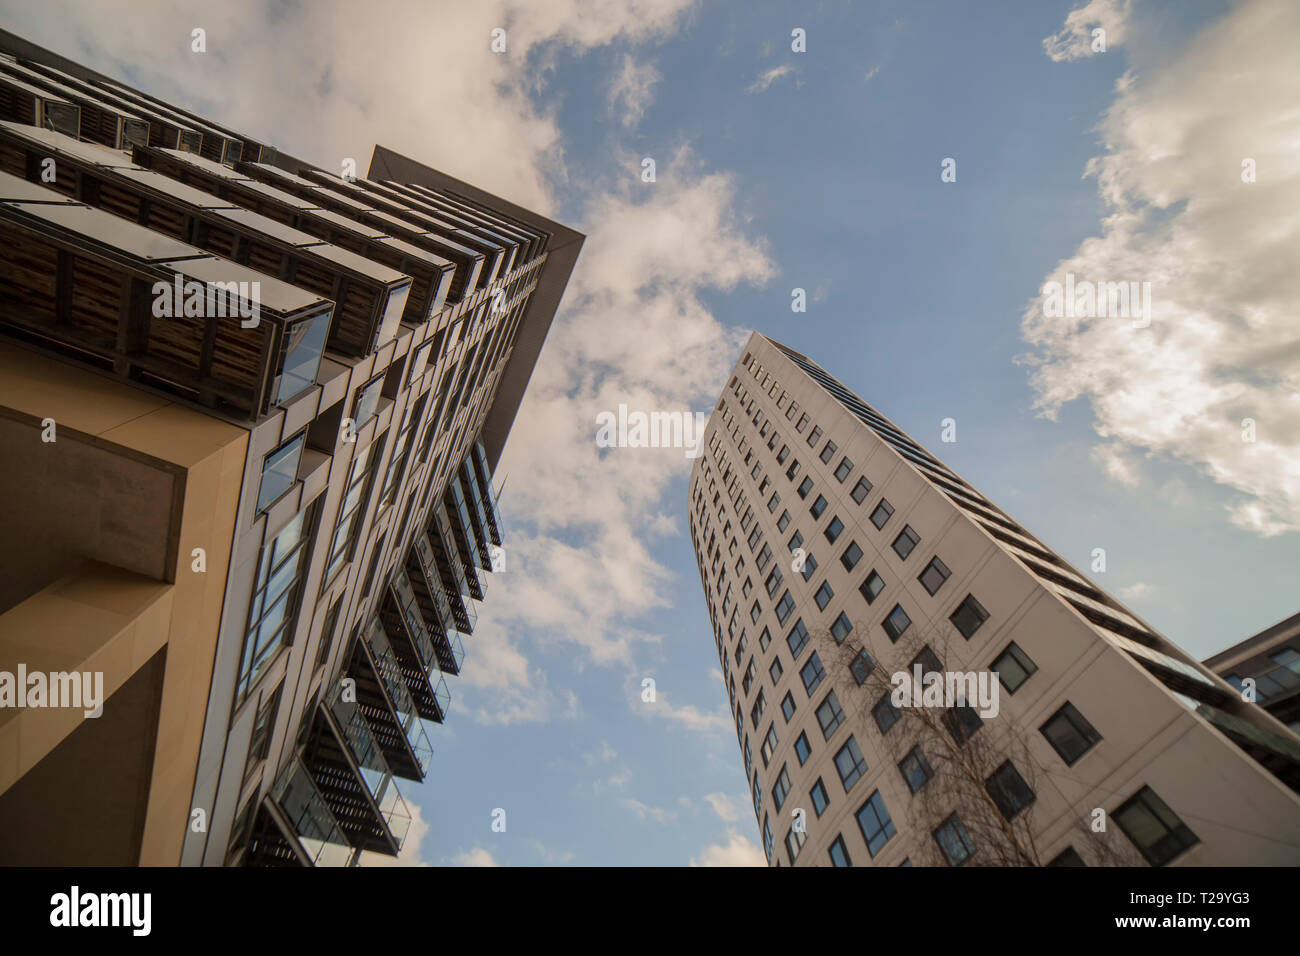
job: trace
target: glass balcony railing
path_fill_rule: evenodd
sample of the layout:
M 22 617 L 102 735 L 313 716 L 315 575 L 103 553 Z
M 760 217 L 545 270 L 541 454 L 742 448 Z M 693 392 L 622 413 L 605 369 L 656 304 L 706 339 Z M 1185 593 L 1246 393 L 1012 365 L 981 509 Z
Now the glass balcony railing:
M 392 581 L 392 586 L 402 618 L 412 638 L 412 642 L 420 659 L 422 667 L 426 670 L 436 665 L 431 638 L 415 597 L 412 591 L 409 578 L 405 570 L 399 568 Z
M 434 696 L 439 708 L 439 712 L 445 715 L 449 707 L 451 696 L 444 677 L 440 676 L 434 692 Z
M 342 682 L 330 698 L 329 707 L 341 729 L 359 769 L 363 782 L 377 806 L 399 850 L 410 826 L 410 813 L 398 789 L 378 742 L 357 705 L 344 699 Z
M 352 850 L 328 805 L 300 758 L 296 755 L 281 773 L 273 789 L 273 796 L 297 833 L 300 843 L 311 859 L 313 866 L 347 866 L 352 855 Z
M 392 702 L 400 725 L 422 772 L 426 772 L 433 752 L 422 722 L 402 675 L 400 665 L 378 618 L 374 618 L 366 634 L 375 666 Z

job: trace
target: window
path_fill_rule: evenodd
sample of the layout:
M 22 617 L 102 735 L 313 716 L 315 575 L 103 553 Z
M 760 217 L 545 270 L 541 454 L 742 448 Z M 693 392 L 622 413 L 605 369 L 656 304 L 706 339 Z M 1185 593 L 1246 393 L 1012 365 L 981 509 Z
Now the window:
M 842 522 L 836 515 L 824 531 L 824 535 L 829 542 L 834 543 L 842 532 L 844 527 Z
M 777 523 L 778 525 L 779 532 L 783 533 L 786 529 L 791 519 L 788 510 L 784 510 Z
M 382 439 L 377 439 L 364 449 L 356 453 L 350 468 L 347 488 L 336 524 L 322 580 L 328 584 L 348 560 L 365 510 L 364 504 L 368 497 L 375 467 L 381 456 Z
M 867 680 L 873 670 L 874 664 L 864 647 L 859 651 L 850 664 L 850 670 L 856 682 L 860 686 Z
M 973 736 L 982 726 L 983 722 L 977 711 L 968 705 L 960 704 L 947 709 L 944 714 L 943 719 L 948 730 L 958 744 L 962 744 Z
M 820 818 L 829 804 L 828 794 L 820 777 L 810 790 L 810 795 L 816 815 Z
M 295 323 L 288 329 L 284 339 L 286 350 L 281 373 L 275 391 L 275 403 L 281 403 L 314 384 L 324 350 L 333 312 L 326 313 Z
M 828 851 L 833 867 L 852 867 L 851 859 L 847 850 L 842 836 L 837 836 L 836 840 L 832 843 Z
M 783 593 L 782 597 L 776 606 L 776 613 L 780 623 L 784 624 L 794 609 L 794 602 L 788 590 Z
M 795 743 L 795 751 L 801 766 L 805 764 L 811 754 L 811 746 L 807 737 L 806 732 L 801 732 Z
M 824 581 L 815 594 L 815 600 L 818 606 L 819 610 L 824 610 L 834 595 L 833 589 L 828 581 Z
M 841 612 L 833 623 L 831 628 L 831 632 L 837 644 L 842 644 L 853 628 L 851 623 L 844 612 Z
M 755 659 L 751 657 L 744 673 L 742 680 L 742 691 L 747 696 L 753 684 L 756 672 Z
M 778 735 L 774 723 L 770 725 L 760 749 L 760 754 L 765 768 L 767 767 L 776 747 L 778 743 Z
M 810 697 L 825 677 L 825 671 L 822 665 L 818 654 L 815 650 L 800 672 L 806 691 Z
M 878 529 L 882 529 L 885 524 L 893 514 L 894 510 L 887 500 L 882 500 L 873 511 L 870 518 L 874 526 Z
M 791 693 L 788 691 L 782 700 L 781 708 L 786 723 L 788 723 L 796 710 L 796 705 Z
M 883 591 L 885 584 L 883 580 L 875 570 L 872 570 L 859 589 L 863 597 L 869 605 L 873 603 L 876 597 Z
M 818 441 L 823 433 L 821 428 L 815 425 L 808 437 L 807 444 L 811 447 L 815 447 Z
M 796 622 L 786 639 L 793 658 L 796 662 L 801 652 L 808 642 L 809 635 L 800 617 Z
M 372 418 L 377 410 L 386 374 L 380 374 L 359 389 L 353 404 L 354 431 L 358 430 Z
M 774 492 L 768 501 L 767 508 L 768 506 L 769 513 L 774 513 L 776 508 L 780 503 L 780 493 Z
M 342 603 L 342 595 L 334 601 L 328 610 L 323 621 L 319 642 L 319 648 L 313 670 L 318 670 L 325 665 L 329 658 L 333 643 L 333 637 Z
M 852 498 L 855 503 L 860 505 L 870 492 L 873 486 L 865 477 L 860 477 L 851 494 Z
M 898 765 L 903 777 L 912 793 L 918 792 L 933 775 L 933 771 L 925 758 L 918 745 L 911 750 Z
M 810 417 L 806 414 L 802 414 L 796 426 L 796 431 L 801 434 L 807 425 Z
M 1032 674 L 1036 672 L 1036 665 L 1015 642 L 1011 642 L 992 664 L 990 669 L 998 674 L 1000 681 L 1009 694 L 1014 694 Z
M 846 793 L 850 792 L 852 788 L 866 772 L 868 768 L 854 736 L 851 735 L 837 753 L 834 759 L 838 772 Z
M 804 581 L 809 581 L 819 566 L 814 554 L 808 553 L 805 558 L 803 566 L 800 573 Z
M 793 481 L 799 470 L 800 464 L 798 460 L 792 460 L 791 465 L 787 468 L 786 475 L 788 480 Z
M 882 623 L 882 627 L 890 638 L 891 642 L 896 642 L 908 628 L 911 623 L 911 619 L 900 605 L 897 603 Z
M 747 597 L 751 591 L 753 586 L 752 581 L 749 577 L 746 577 L 742 586 L 742 597 Z M 743 567 L 743 559 L 738 559 L 736 570 L 738 575 Z
M 811 477 L 806 477 L 798 487 L 797 492 L 801 499 L 806 499 L 808 495 L 815 486 Z
M 760 787 L 757 773 L 755 773 L 752 783 L 752 794 L 753 804 L 756 816 L 762 812 L 762 791 Z
M 762 549 L 756 558 L 756 567 L 761 574 L 772 559 L 772 553 L 769 546 L 765 543 Z
M 824 512 L 828 504 L 824 496 L 819 495 L 810 509 L 810 512 L 815 519 L 819 519 Z
M 793 865 L 807 839 L 807 831 L 797 830 L 793 828 L 786 834 L 785 843 L 789 861 Z
M 1084 861 L 1073 847 L 1069 847 L 1046 864 L 1049 867 L 1085 867 L 1086 865 Z
M 760 689 L 757 697 L 750 713 L 751 725 L 757 730 L 764 713 L 766 704 L 764 691 Z
M 756 525 L 750 532 L 747 539 L 748 546 L 752 553 L 756 548 L 758 543 L 761 539 L 761 528 L 757 525 Z
M 824 463 L 829 463 L 834 454 L 837 450 L 837 445 L 832 441 L 828 440 L 820 455 L 820 460 Z
M 877 789 L 857 811 L 856 818 L 870 854 L 873 858 L 896 832 L 881 795 Z
M 816 714 L 823 733 L 824 740 L 829 740 L 837 728 L 844 720 L 844 714 L 833 689 L 817 709 Z
M 252 732 L 242 780 L 246 783 L 263 761 L 267 755 L 282 687 L 281 683 L 270 693 L 264 696 L 258 707 Z
M 801 546 L 803 542 L 802 532 L 796 531 L 789 540 L 788 547 L 791 553 Z
M 777 454 L 776 459 L 778 464 L 783 464 L 789 455 L 789 446 L 787 445 L 783 444 L 781 449 Z
M 965 639 L 969 640 L 989 617 L 988 613 L 978 601 L 969 593 L 952 614 L 949 619 Z
M 1034 801 L 1036 794 L 1009 759 L 1001 765 L 985 782 L 986 789 L 1005 819 L 1010 821 L 1022 810 Z
M 306 435 L 305 431 L 266 456 L 263 463 L 256 511 L 260 512 L 287 492 L 295 482 Z
M 932 834 L 949 865 L 959 866 L 965 863 L 975 852 L 975 845 L 955 812 L 938 828 Z
M 765 815 L 763 825 L 763 833 L 764 849 L 767 860 L 770 865 L 774 848 L 774 837 L 768 817 Z
M 788 772 L 787 766 L 783 765 L 775 783 L 773 787 L 772 794 L 775 805 L 775 809 L 779 812 L 782 808 L 790 788 L 790 778 Z
M 780 588 L 783 582 L 783 574 L 779 566 L 776 566 L 767 578 L 765 582 L 765 588 L 768 594 L 769 598 L 775 598 L 777 592 Z
M 941 560 L 936 555 L 917 578 L 930 595 L 935 595 L 951 573 Z
M 862 550 L 855 541 L 851 541 L 849 545 L 841 556 L 840 560 L 845 569 L 849 571 L 853 570 L 862 558 L 863 554 Z
M 838 482 L 843 483 L 851 473 L 853 468 L 853 463 L 845 456 L 835 470 L 834 475 Z
M 756 624 L 762 614 L 760 602 L 756 600 L 751 607 L 751 622 Z
M 307 546 L 312 530 L 312 517 L 316 509 L 310 506 L 298 514 L 261 552 L 251 600 L 238 680 L 236 686 L 236 707 L 245 699 L 281 646 L 290 643 L 299 605 L 301 579 L 310 550 Z
M 1163 866 L 1187 849 L 1199 842 L 1198 838 L 1149 786 L 1144 786 L 1140 791 L 1114 811 L 1112 815 L 1123 831 L 1152 866 Z
M 759 645 L 761 650 L 765 652 L 770 644 L 771 639 L 770 630 L 765 627 L 761 633 L 759 639 Z
M 1098 742 L 1103 738 L 1073 705 L 1067 702 L 1046 722 L 1039 729 L 1067 765 L 1072 765 Z
M 904 528 L 892 543 L 893 550 L 898 554 L 900 558 L 905 560 L 910 554 L 918 543 L 920 539 L 910 525 L 905 525 Z
M 872 715 L 882 735 L 887 734 L 901 716 L 900 712 L 893 706 L 889 692 L 886 692 L 873 708 Z

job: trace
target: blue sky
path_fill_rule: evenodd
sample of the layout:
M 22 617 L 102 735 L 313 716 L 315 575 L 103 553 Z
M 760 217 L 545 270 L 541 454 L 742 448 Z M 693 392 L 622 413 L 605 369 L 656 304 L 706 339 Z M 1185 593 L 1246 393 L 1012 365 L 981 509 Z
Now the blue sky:
M 332 4 L 248 6 L 228 15 L 153 3 L 86 8 L 60 2 L 6 15 L 10 29 L 218 117 L 327 166 L 380 142 L 557 217 L 590 237 L 504 457 L 507 570 L 484 606 L 448 726 L 435 728 L 431 779 L 408 792 L 421 817 L 403 862 L 479 865 L 757 863 L 762 859 L 686 528 L 687 460 L 677 451 L 594 448 L 595 412 L 617 407 L 709 410 L 752 328 L 816 359 L 1086 574 L 1094 547 L 1106 548 L 1108 569 L 1093 578 L 1187 650 L 1204 657 L 1296 611 L 1300 499 L 1295 257 L 1297 186 L 1294 54 L 1300 21 L 1291 5 L 1103 1 L 1029 3 L 691 3 L 686 0 L 614 0 L 595 9 L 571 3 L 379 4 L 363 24 Z M 1037 301 L 1043 283 L 1069 270 L 1098 279 L 1153 280 L 1155 322 L 1147 337 L 1097 324 L 1047 325 Z M 202 23 L 210 31 L 210 60 L 149 46 Z M 488 31 L 505 24 L 511 52 L 490 54 Z M 1258 160 L 1259 182 L 1240 183 L 1240 157 Z M 939 443 L 940 420 L 956 418 L 958 442 Z M 1257 420 L 1257 443 L 1240 442 L 1240 418 Z M 791 312 L 791 288 L 807 289 L 808 312 Z M 1096 24 L 1108 30 L 1104 54 L 1087 47 Z M 642 678 L 657 680 L 658 702 L 641 703 Z M 657 182 L 640 181 L 641 158 L 656 159 Z M 943 158 L 957 160 L 957 182 L 939 181 Z M 806 30 L 807 52 L 791 52 L 793 28 Z M 493 809 L 506 809 L 506 833 L 491 831 Z M 387 15 L 407 18 L 399 35 L 382 29 Z

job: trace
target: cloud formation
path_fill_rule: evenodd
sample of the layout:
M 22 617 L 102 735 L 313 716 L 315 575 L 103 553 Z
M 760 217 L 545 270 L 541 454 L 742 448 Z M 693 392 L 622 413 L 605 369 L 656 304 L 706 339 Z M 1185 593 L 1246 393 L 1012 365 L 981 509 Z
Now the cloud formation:
M 1076 60 L 1094 55 L 1094 43 L 1093 30 L 1097 28 L 1104 30 L 1106 50 L 1119 45 L 1126 39 L 1131 11 L 1131 0 L 1091 0 L 1087 4 L 1070 12 L 1061 31 L 1043 40 L 1043 47 L 1048 57 L 1056 62 Z
M 1300 245 L 1300 77 L 1293 62 L 1300 35 L 1300 6 L 1256 1 L 1237 5 L 1171 54 L 1135 46 L 1136 70 L 1118 83 L 1117 97 L 1099 127 L 1106 151 L 1089 162 L 1085 175 L 1095 177 L 1107 209 L 1100 235 L 1086 240 L 1043 281 L 1057 279 L 1069 272 L 1089 281 L 1150 281 L 1154 303 L 1150 328 L 1136 328 L 1126 319 L 1045 317 L 1041 294 L 1027 306 L 1021 332 L 1036 351 L 1028 357 L 1040 412 L 1054 418 L 1063 404 L 1083 397 L 1092 404 L 1096 432 L 1108 445 L 1098 456 L 1109 473 L 1125 481 L 1120 455 L 1129 450 L 1184 463 L 1235 493 L 1227 512 L 1233 524 L 1266 537 L 1300 529 L 1300 336 L 1295 319 L 1300 283 L 1295 254 Z M 1149 72 L 1141 70 L 1143 54 L 1160 60 Z
M 734 867 L 767 866 L 766 860 L 762 851 L 757 845 L 733 829 L 728 829 L 725 843 L 709 845 L 690 861 L 691 867 Z

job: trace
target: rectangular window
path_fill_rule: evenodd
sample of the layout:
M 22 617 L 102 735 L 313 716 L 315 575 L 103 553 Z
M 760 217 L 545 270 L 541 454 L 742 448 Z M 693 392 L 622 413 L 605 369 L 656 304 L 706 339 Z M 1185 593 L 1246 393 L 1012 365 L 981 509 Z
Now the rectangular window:
M 774 492 L 768 501 L 767 506 L 770 513 L 774 513 L 777 506 L 779 506 L 781 500 L 779 493 Z
M 801 618 L 796 621 L 796 622 L 786 639 L 793 658 L 796 662 L 801 652 L 807 644 L 809 639 L 808 632 Z
M 783 666 L 778 655 L 773 661 L 769 668 L 769 676 L 774 687 L 777 685 L 783 673 Z
M 263 463 L 256 511 L 260 512 L 279 498 L 292 487 L 295 481 L 307 433 L 303 432 L 266 456 Z
M 824 610 L 833 597 L 834 593 L 829 581 L 824 581 L 815 594 L 815 600 L 818 606 L 819 610 Z
M 760 750 L 760 754 L 765 768 L 769 765 L 770 760 L 778 744 L 778 735 L 774 724 L 769 726 Z
M 948 730 L 958 744 L 963 744 L 972 737 L 983 726 L 983 720 L 974 709 L 967 705 L 959 704 L 948 709 L 943 715 L 943 719 Z
M 783 464 L 789 455 L 789 446 L 787 445 L 783 444 L 781 449 L 777 454 L 776 459 L 778 464 Z
M 814 426 L 813 431 L 808 435 L 807 444 L 811 447 L 815 447 L 823 432 L 818 426 Z
M 831 629 L 832 635 L 838 645 L 843 643 L 853 628 L 852 624 L 845 613 L 841 612 L 833 623 Z
M 770 630 L 766 626 L 760 634 L 759 641 L 760 649 L 765 652 L 770 644 L 771 639 Z
M 801 532 L 797 531 L 789 538 L 788 547 L 791 553 L 792 553 L 803 544 L 803 538 Z
M 859 650 L 849 666 L 857 685 L 861 686 L 868 679 L 875 665 L 867 652 L 864 648 Z
M 824 464 L 829 462 L 837 450 L 837 445 L 829 439 L 820 454 L 820 459 Z
M 1046 722 L 1040 727 L 1040 731 L 1046 738 L 1067 765 L 1072 765 L 1101 740 L 1101 736 L 1073 705 L 1067 702 Z
M 852 786 L 869 770 L 854 736 L 851 735 L 846 742 L 836 754 L 834 760 L 846 794 L 852 790 Z
M 772 553 L 769 545 L 765 544 L 756 558 L 756 567 L 761 574 L 765 569 L 767 565 L 772 559 Z
M 370 420 L 376 413 L 381 395 L 386 373 L 381 373 L 361 387 L 357 392 L 353 405 L 354 432 L 358 430 Z
M 824 512 L 828 505 L 827 501 L 822 495 L 818 495 L 810 509 L 810 512 L 815 519 L 819 519 Z
M 1011 761 L 1007 760 L 984 781 L 986 789 L 1004 818 L 1009 821 L 1034 801 L 1036 795 Z
M 851 859 L 847 850 L 842 836 L 837 836 L 836 840 L 830 846 L 828 853 L 834 867 L 852 867 Z
M 911 620 L 901 605 L 897 603 L 882 623 L 882 627 L 892 642 L 896 642 L 903 635 L 911 624 Z
M 816 815 L 820 818 L 829 804 L 828 794 L 820 777 L 810 790 L 810 795 Z
M 877 596 L 883 591 L 885 584 L 883 580 L 875 570 L 872 570 L 859 589 L 860 593 L 869 605 L 873 603 Z
M 791 693 L 787 692 L 782 701 L 781 708 L 786 723 L 788 723 L 796 710 L 796 705 Z
M 774 599 L 783 582 L 783 575 L 780 566 L 776 566 L 768 577 L 765 582 L 765 588 L 769 597 Z
M 843 483 L 851 473 L 853 468 L 853 463 L 845 456 L 835 470 L 834 475 L 838 482 Z
M 877 789 L 856 813 L 857 821 L 870 854 L 873 858 L 896 832 L 881 795 Z
M 877 529 L 882 529 L 892 515 L 894 510 L 892 506 L 887 500 L 882 499 L 870 516 L 870 520 Z
M 865 477 L 860 477 L 851 494 L 852 499 L 855 503 L 860 505 L 870 492 L 873 486 Z
M 945 581 L 950 577 L 951 573 L 944 563 L 936 555 L 917 578 L 930 595 L 935 595 Z
M 813 481 L 811 477 L 805 477 L 805 478 L 798 488 L 797 491 L 801 499 L 806 499 L 808 495 L 812 490 L 814 486 Z
M 970 859 L 975 851 L 974 843 L 955 812 L 938 828 L 932 834 L 949 865 L 960 866 Z
M 764 691 L 761 688 L 750 713 L 751 725 L 757 730 L 764 713 L 766 704 Z
M 933 775 L 933 771 L 918 745 L 914 747 L 898 765 L 903 777 L 912 793 L 918 792 Z
M 836 515 L 824 530 L 824 535 L 829 542 L 834 543 L 842 532 L 844 526 L 841 520 Z
M 829 739 L 844 720 L 844 714 L 833 689 L 817 709 L 816 713 L 825 741 Z
M 779 532 L 783 533 L 786 529 L 791 519 L 787 509 L 785 510 L 777 521 Z
M 1164 866 L 1184 851 L 1199 842 L 1198 838 L 1150 787 L 1144 786 L 1140 791 L 1114 811 L 1112 815 L 1123 831 L 1152 866 Z
M 893 550 L 904 560 L 909 556 L 919 542 L 919 537 L 910 525 L 906 525 L 892 543 Z
M 795 743 L 795 751 L 801 766 L 805 764 L 811 754 L 811 746 L 808 740 L 806 733 L 801 733 Z
M 901 716 L 900 712 L 894 707 L 890 697 L 890 693 L 886 692 L 873 708 L 872 715 L 882 735 L 887 734 Z
M 978 601 L 969 593 L 952 614 L 949 619 L 965 639 L 969 640 L 989 617 L 988 613 Z
M 802 414 L 796 426 L 796 431 L 801 434 L 809 421 L 809 417 L 806 413 Z
M 785 474 L 788 480 L 793 481 L 799 470 L 800 464 L 797 459 L 792 461 Z
M 779 621 L 782 625 L 787 621 L 794 609 L 794 602 L 787 589 L 783 594 L 775 609 Z
M 800 672 L 802 681 L 810 698 L 825 677 L 825 671 L 822 665 L 818 654 L 815 650 Z
M 772 794 L 776 811 L 780 813 L 790 789 L 790 779 L 787 767 L 783 765 L 775 783 L 773 787 Z
M 349 472 L 348 483 L 333 534 L 323 577 L 326 586 L 351 556 L 351 551 L 360 528 L 376 465 L 380 459 L 383 441 L 378 438 L 364 449 L 356 453 Z
M 1011 642 L 992 664 L 990 669 L 998 674 L 1000 682 L 1009 694 L 1014 694 L 1037 669 L 1035 664 L 1015 642 Z
M 859 545 L 852 540 L 841 556 L 840 561 L 847 571 L 853 570 L 862 558 L 863 552 Z

